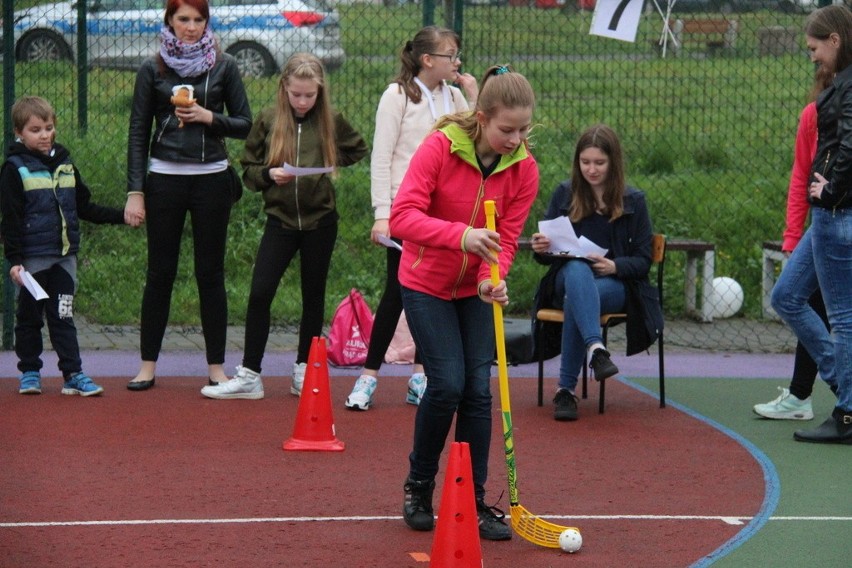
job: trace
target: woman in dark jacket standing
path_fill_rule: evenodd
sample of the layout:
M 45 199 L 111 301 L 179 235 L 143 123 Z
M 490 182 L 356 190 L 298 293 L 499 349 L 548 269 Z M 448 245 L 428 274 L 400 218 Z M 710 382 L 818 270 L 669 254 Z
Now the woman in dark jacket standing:
M 577 420 L 577 400 L 574 393 L 580 372 L 588 354 L 596 380 L 603 380 L 619 373 L 603 343 L 599 319 L 602 313 L 626 311 L 643 315 L 657 331 L 662 328 L 662 316 L 655 290 L 648 280 L 651 258 L 652 228 L 643 192 L 626 185 L 621 146 L 616 133 L 606 125 L 596 125 L 585 131 L 578 141 L 574 155 L 572 179 L 561 183 L 555 190 L 545 215 L 546 220 L 568 217 L 578 237 L 585 237 L 607 251 L 605 255 L 591 254 L 582 259 L 562 257 L 546 253 L 551 245 L 551 236 L 540 233 L 533 233 L 532 246 L 537 262 L 551 265 L 538 293 L 538 307 L 562 307 L 565 318 L 562 328 L 559 385 L 554 401 L 556 420 Z M 645 323 L 642 317 L 628 318 L 628 325 L 639 325 L 640 333 L 629 328 L 628 355 L 646 349 L 654 341 L 641 331 Z
M 224 263 L 227 229 L 236 181 L 229 166 L 224 137 L 244 139 L 251 128 L 251 112 L 236 62 L 229 56 L 218 51 L 209 23 L 209 5 L 207 0 L 167 0 L 159 53 L 144 62 L 137 74 L 130 120 L 128 154 L 128 193 L 125 216 L 148 222 L 148 265 L 141 311 L 141 369 L 127 387 L 131 390 L 146 390 L 154 385 L 156 364 L 168 320 L 172 291 L 177 272 L 181 238 L 187 212 L 191 217 L 194 248 L 194 269 L 199 295 L 202 327 L 205 340 L 209 380 L 214 383 L 226 380 L 223 368 L 227 327 L 227 302 L 224 281 Z M 171 100 L 178 90 L 177 86 L 191 86 L 189 106 L 175 106 Z
M 806 41 L 812 59 L 821 69 L 834 75 L 833 83 L 819 95 L 816 102 L 818 141 L 808 192 L 812 204 L 811 251 L 816 278 L 800 278 L 806 286 L 800 293 L 809 295 L 818 287 L 822 292 L 832 330 L 830 334 L 808 306 L 780 314 L 815 358 L 819 353 L 818 345 L 829 345 L 822 355 L 828 362 L 825 380 L 837 394 L 837 401 L 831 416 L 815 429 L 795 431 L 794 438 L 799 441 L 810 442 L 852 444 L 852 289 L 849 284 L 852 279 L 852 14 L 846 6 L 836 5 L 818 9 L 808 17 L 805 27 Z M 794 250 L 792 270 L 801 270 L 805 251 L 799 255 Z M 790 262 L 784 272 L 791 271 Z

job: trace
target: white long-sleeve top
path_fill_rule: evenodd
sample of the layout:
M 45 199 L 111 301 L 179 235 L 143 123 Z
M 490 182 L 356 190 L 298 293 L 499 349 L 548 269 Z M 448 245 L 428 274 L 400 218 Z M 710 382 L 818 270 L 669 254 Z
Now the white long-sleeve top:
M 376 115 L 375 130 L 371 158 L 371 199 L 375 219 L 389 219 L 391 205 L 408 167 L 410 159 L 422 141 L 431 130 L 436 120 L 428 101 L 425 96 L 416 104 L 409 100 L 399 84 L 393 82 L 385 90 L 380 100 Z M 449 86 L 450 96 L 449 114 L 469 110 L 468 104 L 459 88 Z M 441 84 L 433 92 L 433 106 L 439 117 L 446 114 Z

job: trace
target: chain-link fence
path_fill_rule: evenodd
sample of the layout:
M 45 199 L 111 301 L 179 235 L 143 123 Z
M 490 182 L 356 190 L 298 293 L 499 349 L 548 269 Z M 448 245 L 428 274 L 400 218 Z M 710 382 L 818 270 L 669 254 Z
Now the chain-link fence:
M 628 159 L 628 181 L 647 192 L 655 231 L 669 236 L 665 302 L 668 320 L 703 320 L 703 324 L 679 326 L 668 342 L 683 345 L 703 344 L 725 324 L 725 333 L 737 333 L 719 347 L 766 351 L 766 333 L 778 334 L 764 300 L 783 258 L 764 241 L 780 240 L 798 114 L 807 101 L 813 74 L 801 33 L 806 13 L 816 7 L 812 0 L 676 0 L 666 26 L 666 3 L 645 2 L 634 43 L 589 35 L 594 0 L 511 0 L 507 3 L 478 0 L 435 5 L 396 2 L 323 4 L 318 0 L 214 0 L 211 23 L 222 50 L 236 56 L 247 76 L 245 80 L 253 112 L 274 103 L 278 68 L 296 50 L 315 52 L 329 65 L 333 101 L 368 141 L 372 140 L 375 109 L 381 92 L 398 71 L 398 49 L 424 24 L 448 25 L 462 34 L 463 68 L 477 76 L 492 63 L 509 63 L 529 78 L 537 93 L 533 143 L 541 171 L 540 196 L 528 222 L 527 234 L 533 232 L 554 186 L 568 175 L 575 137 L 592 123 L 607 122 L 621 134 Z M 91 0 L 78 4 L 16 3 L 14 16 L 11 0 L 4 0 L 4 125 L 9 136 L 8 107 L 15 95 L 40 94 L 57 107 L 60 141 L 70 149 L 99 201 L 122 207 L 128 118 L 136 65 L 157 50 L 163 0 Z M 366 244 L 372 219 L 369 197 L 369 159 L 347 170 L 337 182 L 339 205 L 343 219 L 329 287 L 329 309 L 354 285 L 376 306 L 383 280 L 384 256 Z M 143 238 L 115 250 L 115 240 L 92 238 L 80 279 L 97 299 L 86 300 L 87 317 L 98 319 L 102 304 L 127 304 L 126 321 L 137 319 L 138 305 L 121 295 L 121 284 L 98 287 L 100 281 L 130 280 L 137 296 L 144 272 Z M 259 201 L 253 195 L 236 206 L 230 231 L 229 274 L 250 271 L 261 229 Z M 528 313 L 541 269 L 526 253 L 520 253 L 510 280 L 513 313 Z M 174 302 L 193 306 L 196 301 L 190 266 L 180 279 Z M 228 276 L 232 319 L 241 322 L 245 295 Z M 280 299 L 278 322 L 299 313 L 296 293 Z M 240 141 L 228 141 L 234 158 L 239 157 Z M 78 33 L 78 21 L 85 17 L 87 38 Z M 780 349 L 793 347 L 789 336 Z M 112 318 L 122 311 L 111 305 Z

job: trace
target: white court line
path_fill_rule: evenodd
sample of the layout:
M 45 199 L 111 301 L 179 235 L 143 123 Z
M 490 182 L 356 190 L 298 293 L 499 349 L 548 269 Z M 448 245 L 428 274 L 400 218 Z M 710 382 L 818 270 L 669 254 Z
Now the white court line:
M 160 525 L 175 524 L 282 523 L 342 522 L 365 521 L 393 521 L 402 520 L 402 516 L 330 516 L 326 517 L 286 517 L 207 519 L 162 519 L 140 520 L 107 520 L 73 521 L 13 522 L 1 522 L 0 528 L 51 527 L 84 526 Z M 730 516 L 671 515 L 550 515 L 541 517 L 551 519 L 578 520 L 680 520 L 719 521 L 727 524 L 738 525 L 751 520 L 754 517 Z M 852 522 L 852 516 L 780 516 L 768 518 L 772 521 L 831 521 Z

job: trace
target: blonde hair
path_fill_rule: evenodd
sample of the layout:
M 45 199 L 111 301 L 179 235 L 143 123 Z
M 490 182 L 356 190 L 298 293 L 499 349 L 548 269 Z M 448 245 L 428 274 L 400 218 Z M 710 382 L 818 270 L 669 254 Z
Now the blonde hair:
M 594 213 L 597 206 L 594 192 L 590 184 L 582 174 L 580 164 L 580 153 L 589 148 L 597 148 L 607 156 L 609 160 L 606 178 L 603 182 L 605 186 L 603 197 L 605 207 L 610 216 L 610 222 L 614 221 L 623 214 L 623 201 L 626 190 L 625 172 L 623 154 L 618 136 L 613 129 L 604 124 L 598 124 L 587 129 L 580 137 L 576 145 L 573 162 L 572 179 L 572 200 L 569 206 L 569 217 L 571 221 L 576 222 Z
M 457 124 L 474 143 L 478 142 L 482 134 L 482 126 L 477 117 L 477 112 L 481 111 L 487 119 L 494 118 L 500 108 L 512 109 L 519 108 L 535 109 L 535 94 L 529 82 L 523 75 L 513 71 L 508 65 L 496 65 L 491 67 L 486 71 L 480 84 L 479 94 L 474 110 L 447 115 L 438 120 L 434 128 L 438 129 L 449 124 Z M 529 146 L 528 139 L 524 139 L 524 145 Z
M 36 96 L 25 96 L 16 100 L 12 107 L 11 112 L 13 127 L 15 131 L 20 132 L 23 130 L 29 120 L 34 116 L 46 122 L 53 121 L 55 126 L 56 120 L 56 114 L 54 109 L 46 99 Z
M 319 125 L 319 136 L 325 166 L 335 166 L 337 162 L 337 150 L 335 126 L 325 75 L 325 70 L 321 62 L 316 56 L 306 53 L 296 53 L 289 58 L 282 71 L 277 96 L 277 102 L 267 158 L 267 166 L 279 166 L 285 162 L 295 164 L 295 144 L 297 125 L 289 100 L 287 90 L 290 79 L 309 80 L 316 82 L 318 89 L 316 103 L 310 112 L 316 113 Z

